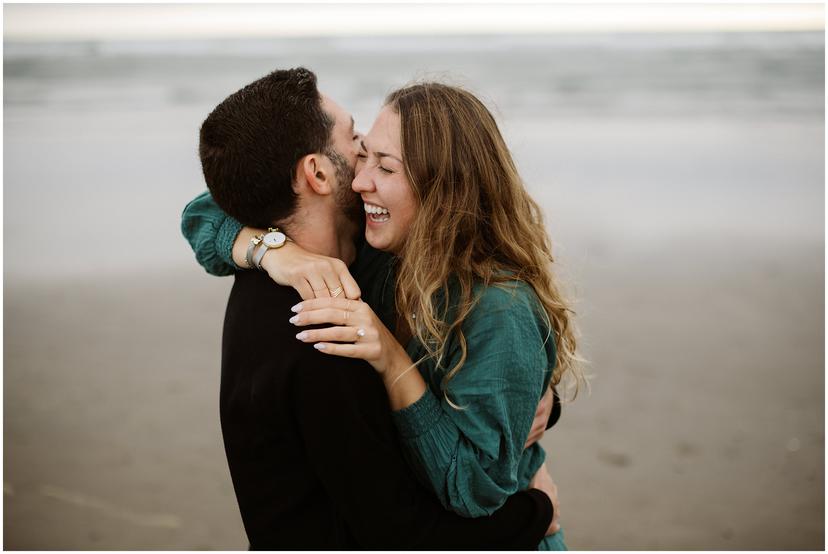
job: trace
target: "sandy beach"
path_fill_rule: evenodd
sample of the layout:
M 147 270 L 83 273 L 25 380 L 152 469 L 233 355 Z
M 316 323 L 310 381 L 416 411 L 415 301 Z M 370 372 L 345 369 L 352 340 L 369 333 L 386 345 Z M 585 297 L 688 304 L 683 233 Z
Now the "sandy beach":
M 561 423 L 544 438 L 553 475 L 560 483 L 563 519 L 569 543 L 576 549 L 820 549 L 823 538 L 823 366 L 822 273 L 804 268 L 821 257 L 821 244 L 785 249 L 773 256 L 732 243 L 719 247 L 684 243 L 631 253 L 619 249 L 605 255 L 579 284 L 594 390 L 565 409 Z M 231 280 L 211 278 L 193 268 L 154 275 L 52 286 L 7 285 L 5 309 L 5 547 L 13 549 L 244 549 L 246 545 L 222 449 L 216 402 L 219 381 L 219 344 L 224 303 Z
M 565 409 L 558 425 L 542 439 L 561 495 L 563 524 L 571 549 L 822 550 L 824 545 L 824 128 L 821 37 L 799 54 L 800 38 L 764 49 L 672 45 L 671 53 L 652 36 L 634 48 L 528 45 L 538 57 L 578 58 L 557 68 L 577 90 L 538 117 L 544 100 L 527 85 L 518 99 L 468 52 L 451 54 L 473 83 L 498 104 L 502 127 L 529 188 L 545 210 L 561 274 L 574 296 L 593 387 Z M 4 379 L 4 548 L 9 549 L 247 549 L 224 454 L 217 413 L 223 308 L 233 279 L 209 277 L 197 266 L 177 227 L 183 204 L 203 189 L 195 152 L 196 130 L 212 104 L 267 65 L 317 62 L 346 105 L 352 99 L 359 125 L 369 127 L 374 104 L 400 72 L 380 82 L 343 76 L 367 55 L 348 42 L 350 66 L 337 73 L 325 42 L 313 55 L 241 62 L 235 74 L 228 60 L 155 58 L 142 54 L 84 54 L 61 61 L 52 53 L 6 58 L 5 156 Z M 672 67 L 675 59 L 689 60 L 684 83 L 640 81 L 635 67 Z M 44 227 L 60 233 L 59 247 L 31 247 Z M 620 59 L 631 75 L 609 95 L 610 72 Z M 773 72 L 757 75 L 781 56 L 791 56 L 784 79 Z M 82 74 L 96 100 L 85 100 Z M 204 76 L 184 87 L 184 73 Z M 362 102 L 367 87 L 379 92 Z

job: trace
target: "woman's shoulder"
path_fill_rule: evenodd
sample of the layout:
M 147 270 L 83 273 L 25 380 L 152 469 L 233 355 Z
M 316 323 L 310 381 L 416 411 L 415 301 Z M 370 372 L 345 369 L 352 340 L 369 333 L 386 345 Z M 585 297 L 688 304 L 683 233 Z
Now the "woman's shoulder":
M 495 341 L 505 341 L 514 340 L 515 336 L 520 336 L 522 341 L 531 341 L 534 336 L 541 341 L 545 341 L 548 335 L 548 318 L 540 300 L 531 285 L 519 279 L 509 279 L 504 281 L 489 283 L 476 282 L 473 287 L 474 305 L 463 324 L 464 331 L 473 335 L 483 334 Z
M 517 370 L 518 376 L 534 379 L 535 373 L 523 371 L 527 368 L 540 367 L 548 371 L 554 364 L 555 345 L 541 301 L 530 284 L 517 278 L 493 283 L 474 283 L 475 304 L 462 326 L 468 343 L 470 356 L 480 356 L 494 361 L 490 369 L 497 373 L 509 368 Z M 544 377 L 547 384 L 550 372 Z
M 483 315 L 497 313 L 501 315 L 505 312 L 520 314 L 533 317 L 539 316 L 542 309 L 539 298 L 530 284 L 522 280 L 516 279 L 509 279 L 488 284 L 481 282 L 476 282 L 473 289 L 474 297 L 476 301 L 473 312 Z

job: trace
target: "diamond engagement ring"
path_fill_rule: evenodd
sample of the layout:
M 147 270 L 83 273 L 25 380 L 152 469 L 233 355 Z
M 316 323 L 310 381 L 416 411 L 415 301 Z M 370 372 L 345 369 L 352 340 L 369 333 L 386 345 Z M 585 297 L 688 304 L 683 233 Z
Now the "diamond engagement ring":
M 356 332 L 358 339 L 364 337 L 366 333 L 364 329 L 362 328 L 358 328 Z

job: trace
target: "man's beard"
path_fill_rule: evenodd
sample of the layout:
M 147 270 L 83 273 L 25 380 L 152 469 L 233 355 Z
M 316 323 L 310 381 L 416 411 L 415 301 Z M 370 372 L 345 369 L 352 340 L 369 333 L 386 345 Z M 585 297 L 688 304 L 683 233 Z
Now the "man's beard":
M 351 185 L 355 177 L 355 172 L 353 167 L 347 162 L 346 158 L 331 148 L 326 154 L 333 163 L 335 168 L 336 176 L 338 183 L 338 188 L 335 194 L 335 202 L 341 213 L 349 220 L 356 224 L 360 230 L 363 228 L 365 221 L 365 215 L 362 201 L 360 196 L 352 190 Z

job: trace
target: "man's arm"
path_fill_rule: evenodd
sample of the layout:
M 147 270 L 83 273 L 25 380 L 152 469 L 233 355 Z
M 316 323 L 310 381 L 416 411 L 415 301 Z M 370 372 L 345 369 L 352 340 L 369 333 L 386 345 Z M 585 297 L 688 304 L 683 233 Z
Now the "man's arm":
M 561 414 L 561 407 L 560 400 L 554 386 L 551 386 L 541 399 L 535 414 L 535 418 L 525 444 L 524 449 L 539 441 L 543 436 L 544 432 L 556 424 Z
M 561 401 L 554 386 L 552 388 L 551 386 L 553 398 L 552 403 L 552 408 L 546 428 L 547 430 L 554 426 L 560 418 L 562 409 Z
M 433 495 L 420 486 L 404 461 L 396 437 L 384 388 L 375 372 L 362 362 L 321 356 L 307 345 L 312 366 L 300 369 L 294 381 L 295 413 L 314 469 L 338 510 L 343 515 L 360 546 L 373 549 L 535 549 L 547 530 L 552 518 L 552 505 L 547 495 L 535 489 L 515 494 L 491 516 L 482 518 L 464 518 L 444 509 Z

